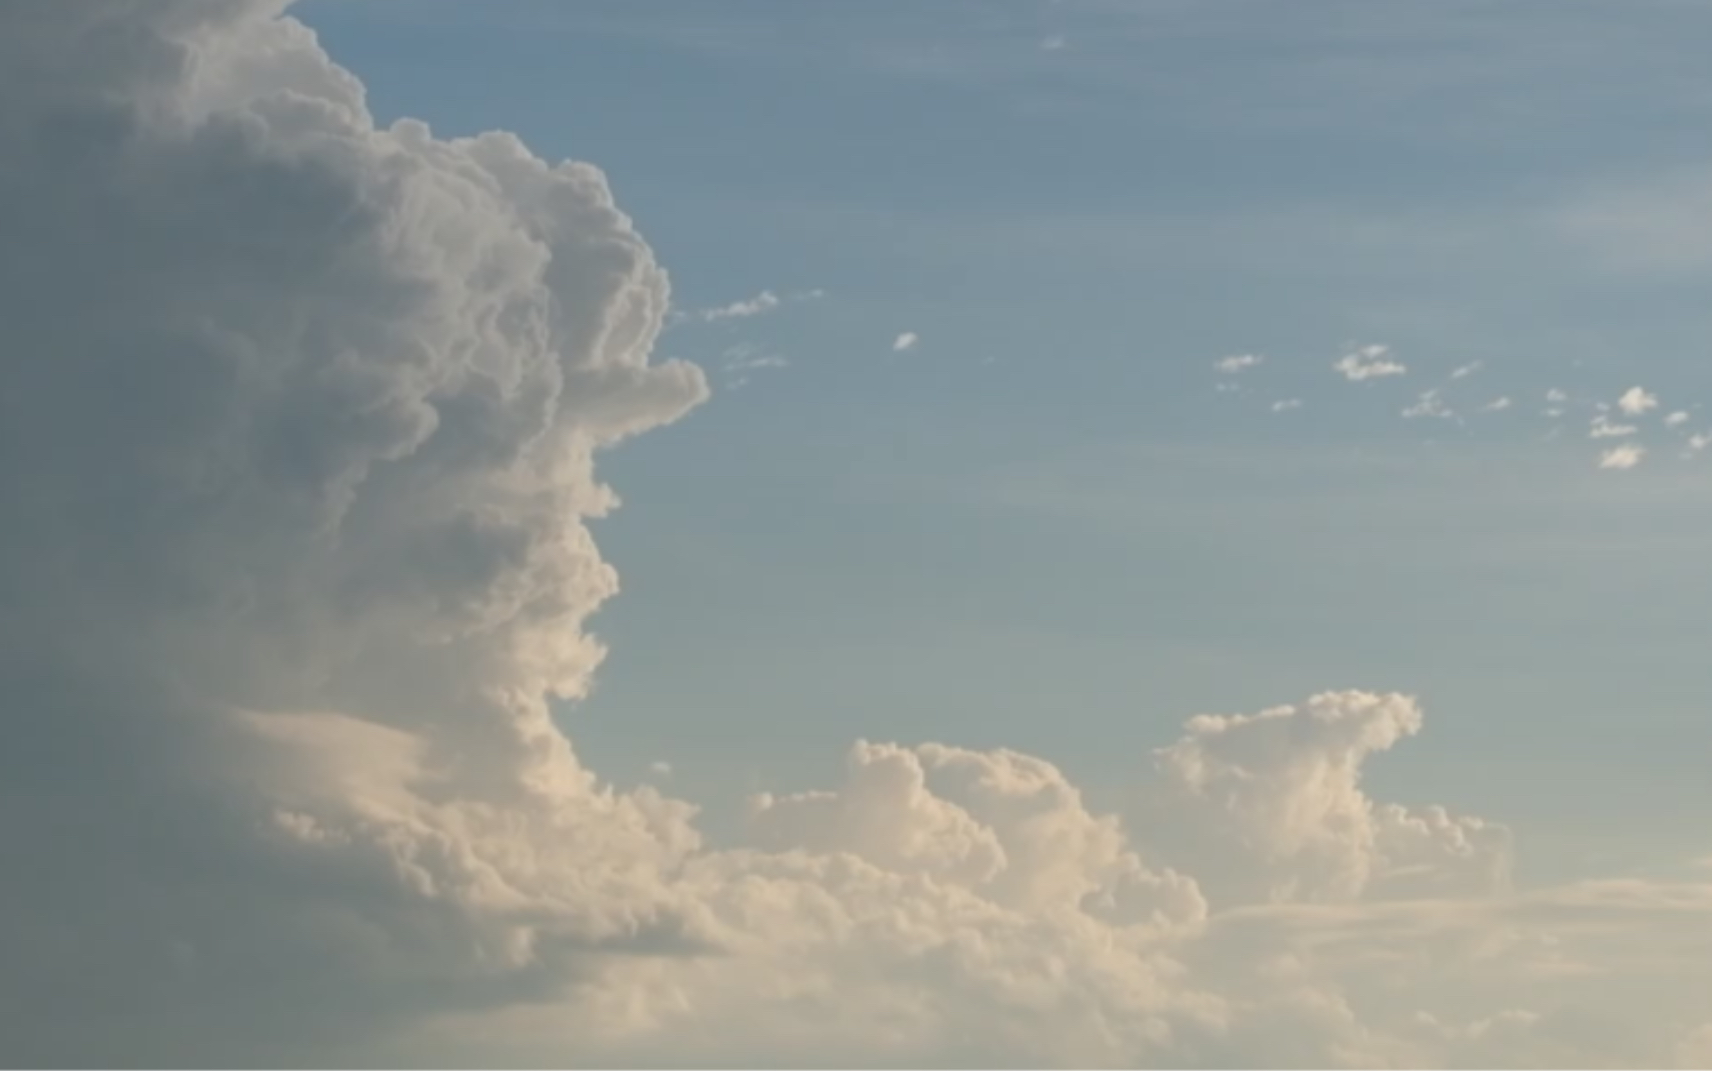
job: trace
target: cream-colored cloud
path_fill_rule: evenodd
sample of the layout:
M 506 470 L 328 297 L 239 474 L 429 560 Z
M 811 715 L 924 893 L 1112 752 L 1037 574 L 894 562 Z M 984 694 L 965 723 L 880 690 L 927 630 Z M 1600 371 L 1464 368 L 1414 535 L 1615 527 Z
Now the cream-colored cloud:
M 1640 387 L 1636 386 L 1628 389 L 1618 400 L 1617 404 L 1619 409 L 1625 414 L 1631 416 L 1637 416 L 1645 413 L 1657 407 L 1660 403 L 1658 397 Z
M 1633 443 L 1626 443 L 1606 450 L 1600 454 L 1598 465 L 1599 469 L 1616 470 L 1627 470 L 1638 466 L 1645 457 L 1646 451 L 1643 446 Z
M 1455 817 L 1436 807 L 1415 811 L 1374 802 L 1361 789 L 1362 766 L 1368 758 L 1420 730 L 1421 710 L 1408 696 L 1331 691 L 1298 706 L 1280 706 L 1254 715 L 1204 716 L 1192 720 L 1183 739 L 1157 754 L 1161 782 L 1153 788 L 1140 826 L 1147 836 L 1173 845 L 1166 858 L 1200 880 L 1214 905 L 1299 900 L 1347 900 L 1359 897 L 1456 893 L 1482 896 L 1502 889 L 1508 877 L 1509 831 L 1473 817 Z

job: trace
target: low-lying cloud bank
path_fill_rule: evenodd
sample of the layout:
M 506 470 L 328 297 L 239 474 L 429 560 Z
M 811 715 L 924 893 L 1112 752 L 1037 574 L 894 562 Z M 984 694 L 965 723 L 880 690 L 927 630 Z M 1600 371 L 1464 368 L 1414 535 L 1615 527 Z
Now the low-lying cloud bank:
M 649 359 L 668 304 L 667 280 L 592 166 L 544 163 L 508 134 L 442 141 L 416 121 L 376 129 L 358 83 L 274 0 L 16 0 L 0 9 L 0 664 L 0 844 L 0 1057 L 7 1063 L 833 1064 L 1697 1064 L 1712 1060 L 1712 886 L 1602 882 L 1521 894 L 1508 888 L 1509 833 L 1475 817 L 1375 802 L 1361 788 L 1362 763 L 1419 730 L 1422 712 L 1409 697 L 1336 691 L 1249 716 L 1200 717 L 1138 769 L 1135 805 L 1124 815 L 1096 815 L 1052 764 L 1021 754 L 860 742 L 833 790 L 755 799 L 745 846 L 704 846 L 690 805 L 647 788 L 617 792 L 579 762 L 548 704 L 582 695 L 603 652 L 583 622 L 617 587 L 584 524 L 615 504 L 592 467 L 599 448 L 678 418 L 708 395 L 698 369 Z

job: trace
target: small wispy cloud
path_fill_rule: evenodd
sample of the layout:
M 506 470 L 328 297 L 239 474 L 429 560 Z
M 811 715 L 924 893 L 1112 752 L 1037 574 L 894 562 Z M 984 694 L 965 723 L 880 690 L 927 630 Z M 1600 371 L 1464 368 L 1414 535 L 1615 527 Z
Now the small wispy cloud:
M 1350 353 L 1346 354 L 1333 364 L 1333 368 L 1350 381 L 1357 382 L 1382 377 L 1402 375 L 1407 372 L 1407 367 L 1390 356 L 1390 347 L 1376 344 L 1361 347 Z
M 1545 398 L 1548 403 L 1555 404 L 1560 404 L 1568 401 L 1568 396 L 1566 392 L 1557 388 L 1553 388 L 1546 391 Z
M 741 343 L 728 349 L 722 354 L 723 362 L 721 368 L 728 381 L 728 387 L 734 389 L 745 385 L 754 373 L 764 370 L 788 367 L 789 361 L 781 355 L 765 353 L 751 343 Z
M 890 348 L 895 352 L 904 352 L 914 349 L 920 340 L 918 334 L 912 331 L 905 331 L 896 336 Z
M 1487 403 L 1482 409 L 1483 412 L 1500 412 L 1512 408 L 1513 402 L 1511 398 L 1507 396 L 1500 396 Z
M 1435 388 L 1422 392 L 1417 398 L 1416 402 L 1402 411 L 1401 415 L 1406 419 L 1431 418 L 1452 419 L 1455 415 L 1444 402 L 1440 390 Z
M 657 777 L 669 777 L 673 772 L 673 768 L 670 762 L 662 760 L 658 760 L 650 763 L 648 768 L 649 773 Z
M 1690 436 L 1687 442 L 1688 450 L 1690 455 L 1697 454 L 1712 445 L 1712 433 L 1698 433 Z
M 1612 423 L 1606 414 L 1601 413 L 1594 416 L 1590 425 L 1589 437 L 1595 439 L 1623 437 L 1634 435 L 1639 429 L 1633 425 Z
M 1065 49 L 1068 45 L 1067 39 L 1062 34 L 1053 34 L 1040 39 L 1039 48 L 1045 51 L 1057 51 Z
M 1292 398 L 1288 399 L 1283 399 L 1273 402 L 1270 407 L 1271 412 L 1278 413 L 1298 409 L 1302 407 L 1303 401 L 1298 398 Z
M 1656 407 L 1660 404 L 1657 396 L 1646 391 L 1638 385 L 1626 391 L 1618 400 L 1617 405 L 1623 413 L 1632 416 L 1640 415 Z
M 1218 360 L 1214 364 L 1216 371 L 1222 374 L 1233 375 L 1254 367 L 1264 362 L 1264 356 L 1256 354 L 1241 354 L 1224 357 Z
M 1671 413 L 1664 417 L 1663 422 L 1667 427 L 1678 427 L 1686 423 L 1690 419 L 1690 415 L 1687 411 L 1679 410 Z
M 782 302 L 771 290 L 763 290 L 752 298 L 733 302 L 727 305 L 699 311 L 695 316 L 705 322 L 713 322 L 729 319 L 742 319 L 764 314 L 777 308 Z
M 692 321 L 706 323 L 746 319 L 773 312 L 788 302 L 815 301 L 825 296 L 825 290 L 818 288 L 791 292 L 782 297 L 771 289 L 762 290 L 751 298 L 734 301 L 726 305 L 694 310 L 674 310 L 670 318 L 672 322 Z
M 1450 379 L 1455 380 L 1465 378 L 1481 370 L 1483 366 L 1483 362 L 1476 360 L 1476 361 L 1460 366 L 1453 370 L 1450 374 Z
M 1624 470 L 1635 468 L 1643 459 L 1646 452 L 1643 446 L 1633 443 L 1627 443 L 1605 450 L 1600 456 L 1598 464 L 1599 469 Z

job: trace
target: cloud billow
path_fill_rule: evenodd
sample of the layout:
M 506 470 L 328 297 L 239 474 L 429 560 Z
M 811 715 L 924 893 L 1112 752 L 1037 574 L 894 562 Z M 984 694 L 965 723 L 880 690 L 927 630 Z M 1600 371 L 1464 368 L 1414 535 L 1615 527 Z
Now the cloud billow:
M 1598 996 L 1653 1027 L 1665 1057 L 1705 1035 L 1685 1003 L 1712 903 L 1700 885 L 1509 891 L 1507 831 L 1473 817 L 1374 801 L 1360 784 L 1363 763 L 1421 728 L 1409 697 L 1337 691 L 1257 714 L 1197 717 L 1139 780 L 1151 787 L 1121 815 L 1096 813 L 1059 769 L 1036 757 L 939 745 L 857 744 L 835 789 L 756 798 L 742 844 L 705 846 L 690 805 L 649 788 L 618 792 L 578 760 L 549 703 L 583 696 L 604 651 L 584 623 L 618 588 L 585 523 L 616 505 L 594 468 L 601 448 L 680 418 L 709 394 L 696 367 L 650 359 L 669 304 L 666 277 L 593 166 L 546 163 L 505 133 L 447 141 L 414 120 L 376 128 L 355 77 L 333 64 L 307 29 L 264 0 L 21 0 L 0 11 L 0 384 L 0 812 L 9 876 L 0 886 L 0 1054 L 7 1063 L 351 1064 L 812 1063 L 1168 1064 L 1270 1061 L 1280 1052 L 1318 1063 L 1562 1060 L 1565 1012 Z M 1561 961 L 1622 933 L 1595 990 Z M 1429 934 L 1449 935 L 1419 978 L 1385 971 Z

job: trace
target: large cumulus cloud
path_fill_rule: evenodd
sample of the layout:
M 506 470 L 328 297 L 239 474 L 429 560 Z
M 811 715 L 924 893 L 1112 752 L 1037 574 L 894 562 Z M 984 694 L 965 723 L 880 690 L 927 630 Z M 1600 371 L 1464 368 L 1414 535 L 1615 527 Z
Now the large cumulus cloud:
M 1421 727 L 1410 698 L 1342 691 L 1256 714 L 1197 718 L 1156 760 L 1125 816 L 1094 814 L 1062 772 L 1037 757 L 935 745 L 857 744 L 838 787 L 755 799 L 745 844 L 704 846 L 690 805 L 647 790 L 617 792 L 579 762 L 548 704 L 582 695 L 603 653 L 584 621 L 617 587 L 585 524 L 616 504 L 593 470 L 600 448 L 681 417 L 708 393 L 695 367 L 649 360 L 668 302 L 666 278 L 592 166 L 545 163 L 507 134 L 444 141 L 415 121 L 376 128 L 361 89 L 274 0 L 16 0 L 0 8 L 0 805 L 0 1057 L 8 1063 L 1283 1063 L 1695 1058 L 1708 1033 L 1693 1001 L 1712 899 L 1702 886 L 1598 884 L 1518 895 L 1506 887 L 1507 833 L 1478 819 L 1377 803 L 1360 786 L 1363 762 Z

